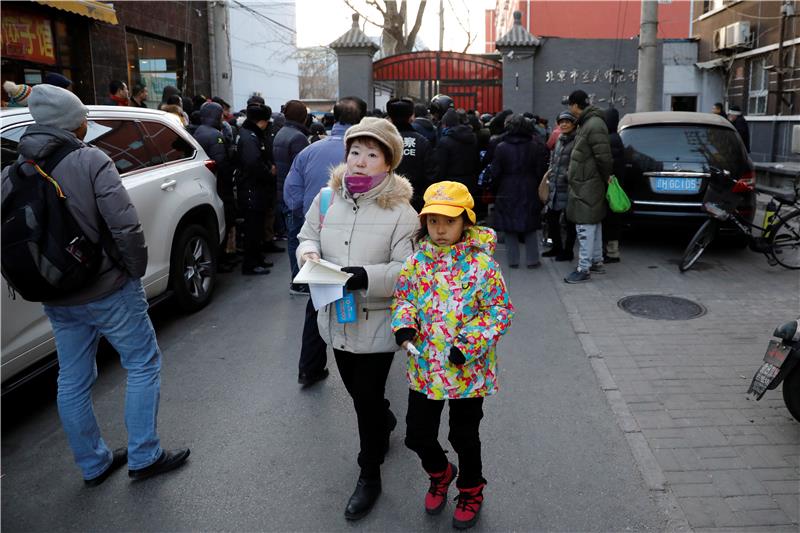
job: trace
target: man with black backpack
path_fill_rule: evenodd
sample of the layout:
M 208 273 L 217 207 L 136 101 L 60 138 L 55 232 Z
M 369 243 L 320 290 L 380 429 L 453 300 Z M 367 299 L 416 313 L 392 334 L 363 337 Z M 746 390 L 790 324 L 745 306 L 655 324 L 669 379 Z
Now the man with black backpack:
M 141 280 L 147 266 L 147 250 L 138 216 L 113 162 L 104 152 L 81 142 L 88 130 L 87 109 L 73 93 L 47 84 L 34 86 L 28 101 L 30 112 L 36 124 L 29 126 L 19 142 L 19 160 L 2 171 L 2 274 L 23 298 L 42 302 L 54 332 L 59 364 L 57 405 L 59 414 L 76 462 L 87 486 L 98 486 L 114 471 L 127 463 L 130 477 L 136 480 L 167 472 L 183 464 L 189 455 L 189 449 L 166 451 L 161 448 L 156 426 L 159 399 L 161 355 L 147 311 L 148 306 Z M 112 452 L 102 438 L 92 405 L 91 390 L 96 378 L 96 353 L 100 336 L 105 337 L 120 355 L 121 363 L 128 373 L 125 411 L 128 445 Z

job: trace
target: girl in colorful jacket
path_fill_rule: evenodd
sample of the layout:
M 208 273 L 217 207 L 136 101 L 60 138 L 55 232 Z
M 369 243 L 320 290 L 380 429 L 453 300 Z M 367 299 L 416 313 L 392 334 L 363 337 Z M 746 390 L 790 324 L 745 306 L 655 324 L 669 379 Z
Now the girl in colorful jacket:
M 449 486 L 457 475 L 458 500 L 453 519 L 453 526 L 460 529 L 470 528 L 477 521 L 486 482 L 482 475 L 479 430 L 484 397 L 496 393 L 497 387 L 495 344 L 511 323 L 513 310 L 500 269 L 493 256 L 497 238 L 493 230 L 475 225 L 474 201 L 465 185 L 447 181 L 430 186 L 424 196 L 425 204 L 420 214 L 421 226 L 417 238 L 420 249 L 405 262 L 399 276 L 392 306 L 392 328 L 397 343 L 408 351 L 407 377 L 410 385 L 405 444 L 417 454 L 430 477 L 430 488 L 425 498 L 426 513 L 439 514 L 445 506 Z M 450 441 L 458 456 L 458 467 L 448 461 L 438 439 L 440 416 L 446 399 L 450 401 Z

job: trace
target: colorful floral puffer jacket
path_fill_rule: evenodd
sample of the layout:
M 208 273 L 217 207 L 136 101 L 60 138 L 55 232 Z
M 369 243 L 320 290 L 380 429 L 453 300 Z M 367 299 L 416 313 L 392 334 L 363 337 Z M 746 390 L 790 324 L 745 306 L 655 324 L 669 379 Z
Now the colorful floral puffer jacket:
M 452 246 L 442 247 L 436 245 L 426 238 L 420 245 L 420 249 L 405 262 L 397 282 L 392 307 L 392 331 L 410 327 L 418 331 L 413 343 L 421 355 L 408 354 L 407 377 L 411 388 L 435 400 L 481 397 L 493 394 L 498 390 L 495 346 L 500 337 L 510 326 L 513 310 L 500 269 L 493 256 L 496 245 L 496 235 L 492 229 L 475 226 L 466 230 L 464 240 Z M 455 366 L 447 359 L 452 346 L 458 347 L 467 360 L 463 365 Z

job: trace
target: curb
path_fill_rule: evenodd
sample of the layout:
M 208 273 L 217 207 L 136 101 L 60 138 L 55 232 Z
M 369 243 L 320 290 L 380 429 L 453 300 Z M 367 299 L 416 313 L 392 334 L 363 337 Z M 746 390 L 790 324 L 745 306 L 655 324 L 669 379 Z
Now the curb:
M 571 325 L 594 372 L 600 387 L 616 418 L 617 424 L 623 432 L 631 452 L 651 496 L 666 517 L 665 532 L 688 533 L 693 531 L 683 511 L 669 488 L 664 474 L 619 389 L 599 349 L 588 331 L 577 307 L 564 298 L 563 280 L 552 262 L 543 261 L 568 316 Z

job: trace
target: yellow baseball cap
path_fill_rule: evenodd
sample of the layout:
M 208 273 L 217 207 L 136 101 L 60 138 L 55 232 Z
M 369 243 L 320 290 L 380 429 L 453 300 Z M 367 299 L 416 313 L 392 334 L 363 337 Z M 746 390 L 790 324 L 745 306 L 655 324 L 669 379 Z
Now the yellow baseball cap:
M 458 217 L 462 212 L 466 211 L 469 219 L 474 225 L 476 222 L 476 215 L 472 209 L 474 206 L 474 201 L 467 187 L 461 183 L 449 181 L 442 181 L 429 186 L 423 197 L 425 202 L 424 206 L 420 213 L 420 216 L 426 214 L 438 214 L 454 218 Z

